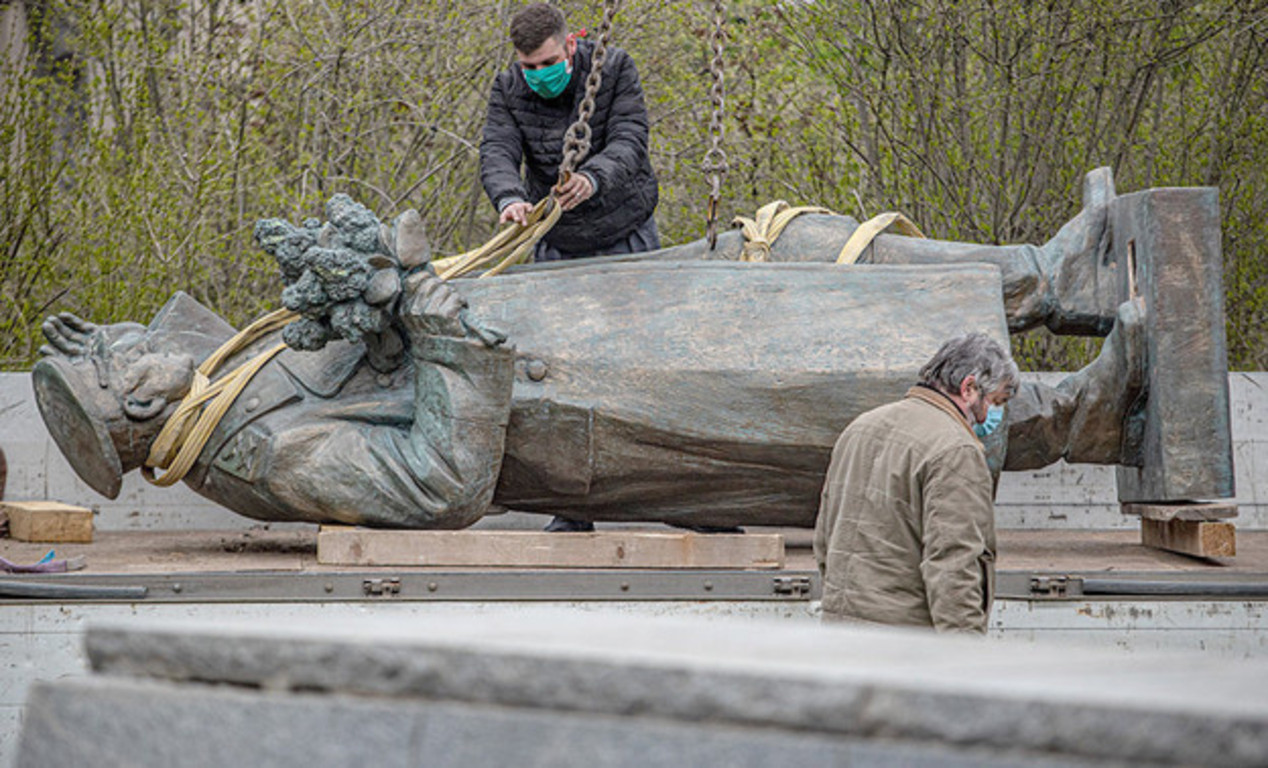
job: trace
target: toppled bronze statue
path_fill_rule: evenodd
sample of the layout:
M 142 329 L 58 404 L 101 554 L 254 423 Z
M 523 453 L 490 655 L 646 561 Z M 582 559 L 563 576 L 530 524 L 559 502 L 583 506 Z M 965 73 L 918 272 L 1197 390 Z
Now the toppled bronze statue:
M 922 363 L 945 338 L 969 329 L 1005 336 L 1041 323 L 1060 331 L 1110 334 L 1097 360 L 1054 388 L 1027 383 L 1009 405 L 1006 428 L 987 440 L 994 470 L 1036 468 L 1057 461 L 1129 464 L 1140 461 L 1137 434 L 1146 379 L 1143 300 L 1107 287 L 1107 210 L 1114 196 L 1108 170 L 1089 174 L 1083 211 L 1046 245 L 989 247 L 880 236 L 857 267 L 827 263 L 858 224 L 846 216 L 812 215 L 793 221 L 764 264 L 736 263 L 737 237 L 722 236 L 714 253 L 697 243 L 643 255 L 525 267 L 492 279 L 441 281 L 427 267 L 426 245 L 415 213 L 386 226 L 347 198 L 332 199 L 326 225 L 261 221 L 256 236 L 278 259 L 287 283 L 284 301 L 301 319 L 256 341 L 227 366 L 285 339 L 293 346 L 268 361 L 233 401 L 184 479 L 195 491 L 251 518 L 417 528 L 462 528 L 496 506 L 598 521 L 660 521 L 691 526 L 814 525 L 821 483 L 835 437 L 856 414 L 901 395 Z M 37 400 L 49 430 L 81 478 L 107 497 L 117 495 L 122 475 L 147 463 L 155 437 L 191 386 L 197 365 L 235 333 L 224 321 L 183 293 L 175 295 L 150 323 L 98 326 L 66 313 L 44 324 L 51 345 L 33 371 Z

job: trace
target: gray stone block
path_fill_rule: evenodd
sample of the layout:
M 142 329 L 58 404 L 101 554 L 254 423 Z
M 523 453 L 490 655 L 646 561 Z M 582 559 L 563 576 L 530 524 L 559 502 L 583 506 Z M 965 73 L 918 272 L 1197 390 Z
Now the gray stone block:
M 362 701 L 339 697 L 305 697 L 220 688 L 182 689 L 173 686 L 100 678 L 36 684 L 31 691 L 16 762 L 17 767 L 66 766 L 332 766 L 391 768 L 412 766 L 411 753 L 415 736 L 413 713 L 389 701 Z
M 732 767 L 851 765 L 860 767 L 999 768 L 1021 764 L 1049 768 L 1104 766 L 1104 762 L 1009 750 L 991 751 L 935 742 L 850 738 L 800 731 L 739 727 L 723 723 L 683 723 L 636 715 L 625 717 L 468 704 L 449 701 L 407 701 L 336 694 L 288 693 L 104 677 L 40 685 L 34 690 L 16 764 L 20 768 L 55 765 L 112 765 L 196 768 L 270 768 L 434 766 L 560 766 L 630 768 L 649 766 L 727 766 Z
M 1268 762 L 1268 663 L 1230 664 L 1198 657 L 1146 656 L 989 643 L 896 630 L 718 622 L 700 623 L 647 619 L 542 614 L 529 618 L 458 619 L 444 623 L 369 621 L 354 628 L 155 626 L 143 631 L 123 627 L 90 629 L 86 647 L 97 672 L 174 681 L 202 681 L 285 690 L 413 700 L 446 701 L 574 714 L 578 713 L 811 732 L 834 737 L 951 745 L 959 749 L 1013 750 L 1083 759 L 1256 766 Z

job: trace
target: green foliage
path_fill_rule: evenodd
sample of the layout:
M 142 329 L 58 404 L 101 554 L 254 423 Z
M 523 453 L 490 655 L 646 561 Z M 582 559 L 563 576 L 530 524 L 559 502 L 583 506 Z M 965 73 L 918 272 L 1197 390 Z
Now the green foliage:
M 866 212 L 893 207 L 907 212 L 931 237 L 989 243 L 1042 242 L 1078 211 L 1081 175 L 1096 166 L 1112 165 L 1119 189 L 1134 190 L 1154 186 L 1219 185 L 1224 203 L 1224 245 L 1230 363 L 1233 368 L 1263 368 L 1268 361 L 1265 334 L 1264 214 L 1267 210 L 1264 119 L 1268 112 L 1268 5 L 1261 2 L 1163 2 L 1136 0 L 1111 4 L 1086 0 L 1053 4 L 863 0 L 790 4 L 785 19 L 789 45 L 845 117 L 837 126 L 862 169 L 853 179 Z M 1014 339 L 1014 352 L 1029 367 L 1074 368 L 1090 359 L 1100 343 L 1038 333 Z
M 186 289 L 239 325 L 278 304 L 282 284 L 270 259 L 250 242 L 255 220 L 278 216 L 297 222 L 320 214 L 326 198 L 345 191 L 387 220 L 408 207 L 419 209 L 437 253 L 457 253 L 490 237 L 497 221 L 478 183 L 478 146 L 489 82 L 512 58 L 504 29 L 519 4 L 430 0 L 250 0 L 46 0 L 0 7 L 10 17 L 26 9 L 27 44 L 0 53 L 0 191 L 0 367 L 21 368 L 34 360 L 44 315 L 69 309 L 99 322 L 148 318 L 173 290 Z M 993 243 L 1044 241 L 1077 212 L 1082 174 L 1112 164 L 1120 190 L 1169 185 L 1218 185 L 1222 195 L 1230 363 L 1240 369 L 1268 366 L 1268 230 L 1268 6 L 1260 0 L 1011 3 L 881 0 L 779 3 L 741 0 L 727 4 L 725 147 L 731 169 L 724 186 L 723 214 L 748 213 L 775 198 L 823 205 L 862 219 L 886 210 L 902 210 L 933 237 Z M 699 166 L 708 143 L 711 3 L 625 0 L 613 39 L 632 53 L 640 69 L 651 115 L 653 162 L 661 178 L 660 228 L 667 244 L 701 237 L 708 186 Z M 1034 334 L 1015 339 L 1015 352 L 1028 367 L 1070 368 L 1094 356 L 1099 342 Z M 561 2 L 574 27 L 598 27 L 599 2 Z

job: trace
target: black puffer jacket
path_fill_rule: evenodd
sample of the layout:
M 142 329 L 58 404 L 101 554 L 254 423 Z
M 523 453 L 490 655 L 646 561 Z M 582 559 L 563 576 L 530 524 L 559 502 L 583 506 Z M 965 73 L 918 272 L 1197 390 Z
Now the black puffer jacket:
M 648 157 L 648 121 L 641 84 L 632 58 L 620 48 L 609 47 L 590 125 L 592 133 L 591 150 L 579 167 L 597 179 L 597 194 L 564 215 L 544 239 L 561 252 L 595 253 L 625 238 L 650 217 L 658 201 L 658 185 Z M 534 203 L 546 196 L 556 181 L 567 128 L 576 118 L 591 66 L 594 43 L 579 40 L 570 84 L 560 96 L 547 101 L 531 91 L 525 82 L 518 62 L 498 75 L 493 86 L 480 150 L 482 184 L 495 207 L 508 198 L 519 198 Z M 520 175 L 521 160 L 526 168 L 526 184 Z

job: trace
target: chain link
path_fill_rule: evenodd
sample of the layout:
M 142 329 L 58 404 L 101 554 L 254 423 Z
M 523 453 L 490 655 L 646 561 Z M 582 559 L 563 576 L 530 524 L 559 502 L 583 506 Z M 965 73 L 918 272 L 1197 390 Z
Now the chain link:
M 713 109 L 710 121 L 711 144 L 702 161 L 701 168 L 709 180 L 710 190 L 707 208 L 706 235 L 711 252 L 716 247 L 718 210 L 720 201 L 723 178 L 729 170 L 728 159 L 722 147 L 723 136 L 724 92 L 723 50 L 725 11 L 724 0 L 713 0 L 714 22 L 711 36 L 712 54 L 710 69 L 713 81 L 710 96 Z
M 607 0 L 600 28 L 599 38 L 592 57 L 591 69 L 586 81 L 584 96 L 580 105 L 577 119 L 568 128 L 564 138 L 563 157 L 560 165 L 557 186 L 562 186 L 591 149 L 591 129 L 589 123 L 595 110 L 595 99 L 602 81 L 602 70 L 606 57 L 613 19 L 619 6 L 619 0 Z

